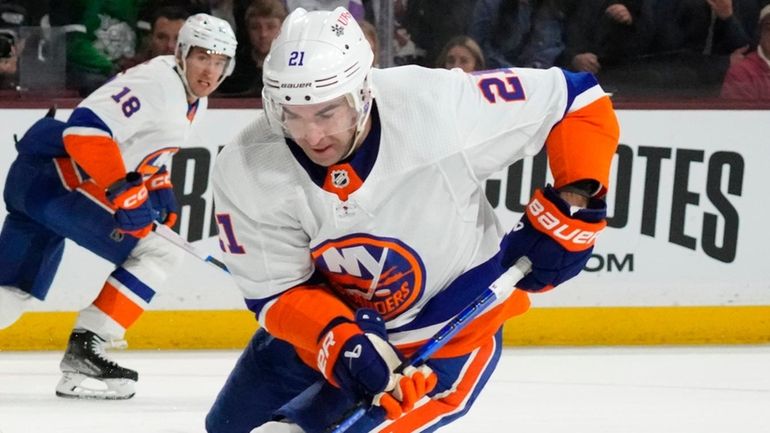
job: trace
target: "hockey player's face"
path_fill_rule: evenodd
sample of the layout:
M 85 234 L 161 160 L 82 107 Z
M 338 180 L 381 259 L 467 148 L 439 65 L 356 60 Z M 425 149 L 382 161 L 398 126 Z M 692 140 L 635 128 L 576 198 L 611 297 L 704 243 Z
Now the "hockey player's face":
M 347 155 L 353 143 L 353 139 L 357 117 L 356 113 L 344 96 L 326 103 L 309 105 L 283 105 L 283 121 L 284 127 L 289 136 L 297 143 L 314 163 L 323 166 L 330 166 L 338 162 Z
M 191 92 L 196 96 L 200 98 L 208 96 L 215 91 L 219 84 L 219 80 L 224 72 L 229 60 L 227 56 L 214 53 L 199 47 L 193 47 L 189 53 L 186 62 L 186 76 Z

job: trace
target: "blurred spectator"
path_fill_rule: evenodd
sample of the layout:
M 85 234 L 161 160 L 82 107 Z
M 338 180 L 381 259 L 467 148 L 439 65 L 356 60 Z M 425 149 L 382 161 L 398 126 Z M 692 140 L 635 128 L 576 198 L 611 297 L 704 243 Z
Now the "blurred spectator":
M 656 6 L 658 30 L 656 34 L 654 49 L 650 58 L 645 63 L 649 73 L 643 79 L 653 78 L 652 83 L 659 87 L 665 94 L 681 97 L 711 97 L 719 94 L 731 56 L 741 56 L 755 39 L 752 35 L 757 22 L 758 12 L 757 0 L 678 0 L 676 1 L 659 1 Z
M 651 8 L 644 8 L 643 0 L 583 0 L 576 3 L 576 7 L 570 16 L 567 28 L 567 48 L 565 54 L 565 60 L 568 67 L 575 70 L 598 74 L 604 69 L 623 64 L 649 52 L 655 33 L 655 22 Z
M 420 53 L 422 49 L 426 52 L 422 59 L 418 59 L 418 63 L 427 66 L 433 66 L 443 46 L 453 37 L 467 34 L 474 8 L 477 0 L 408 0 L 407 9 L 403 24 L 412 40 L 416 45 L 415 53 Z
M 139 10 L 137 26 L 139 30 L 149 33 L 156 14 L 161 9 L 171 7 L 184 9 L 189 16 L 199 13 L 211 14 L 211 8 L 208 0 L 137 0 L 137 3 L 140 5 Z
M 414 64 L 421 63 L 425 56 L 425 50 L 420 48 L 412 41 L 411 36 L 406 28 L 397 23 L 396 23 L 394 31 L 394 56 L 393 60 L 395 66 L 399 66 L 409 64 Z
M 81 96 L 89 94 L 105 82 L 120 69 L 120 62 L 135 55 L 137 42 L 135 26 L 137 22 L 138 6 L 136 0 L 75 0 L 66 2 L 51 1 L 51 26 L 67 25 L 70 30 L 67 34 L 67 87 L 77 89 Z
M 378 68 L 379 62 L 379 43 L 375 26 L 367 20 L 362 19 L 357 21 L 370 45 L 371 45 L 374 56 L 374 66 Z
M 149 42 L 149 52 L 148 59 L 161 55 L 170 55 L 174 54 L 176 48 L 178 35 L 180 29 L 190 14 L 184 9 L 176 7 L 167 7 L 158 10 L 153 20 L 152 25 Z
M 436 61 L 436 66 L 440 68 L 450 69 L 459 68 L 468 73 L 485 69 L 485 65 L 483 53 L 476 41 L 467 36 L 457 36 L 449 41 L 443 48 Z
M 657 51 L 677 51 L 709 55 L 728 55 L 737 50 L 748 45 L 754 40 L 752 30 L 755 26 L 758 9 L 757 0 L 669 0 L 656 2 L 658 30 L 657 35 Z
M 299 7 L 309 11 L 322 10 L 333 10 L 337 7 L 345 7 L 356 20 L 365 19 L 365 12 L 362 0 L 286 0 L 285 2 L 288 13 Z
M 272 42 L 279 33 L 281 24 L 287 15 L 287 10 L 281 0 L 254 0 L 246 10 L 245 21 L 249 41 L 239 41 L 236 57 L 236 65 L 233 74 L 222 83 L 219 89 L 219 95 L 238 96 L 260 96 L 262 88 L 262 68 L 264 60 L 269 51 Z
M 20 32 L 20 28 L 26 24 L 27 13 L 25 8 L 19 4 L 9 2 L 0 4 L 0 89 L 14 89 L 18 86 L 19 70 L 19 58 L 24 47 L 24 41 L 21 37 Z
M 728 69 L 721 92 L 722 98 L 746 100 L 770 100 L 770 5 L 766 5 L 761 11 L 759 17 L 759 44 L 755 52 L 749 54 L 741 61 L 733 65 Z
M 559 2 L 555 0 L 478 0 L 473 15 L 469 31 L 470 36 L 478 41 L 486 57 L 488 68 L 499 68 L 515 66 L 545 68 L 552 67 L 564 49 L 563 36 L 563 13 Z
M 173 55 L 176 49 L 178 33 L 187 18 L 190 14 L 187 9 L 177 6 L 166 6 L 160 8 L 155 12 L 151 21 L 151 28 L 147 40 L 143 42 L 142 47 L 136 56 L 121 63 L 122 69 L 127 69 L 138 64 L 160 55 Z
M 595 72 L 605 90 L 627 97 L 648 97 L 697 98 L 718 96 L 731 56 L 737 57 L 747 50 L 758 14 L 758 0 L 620 0 L 603 2 L 599 0 L 581 0 L 568 18 L 571 28 L 568 32 L 568 67 Z M 586 21 L 583 14 L 590 4 L 595 12 L 601 10 L 603 25 L 596 25 L 596 15 Z

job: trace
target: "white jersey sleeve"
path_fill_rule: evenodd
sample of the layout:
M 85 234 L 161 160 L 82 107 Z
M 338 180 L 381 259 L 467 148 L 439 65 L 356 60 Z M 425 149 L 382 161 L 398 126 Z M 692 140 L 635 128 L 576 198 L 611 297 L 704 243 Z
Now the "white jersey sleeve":
M 177 71 L 173 56 L 160 56 L 120 74 L 85 98 L 72 113 L 64 133 L 65 137 L 88 140 L 96 136 L 116 142 L 127 171 L 139 171 L 149 175 L 157 168 L 168 163 L 170 156 L 186 142 L 194 125 L 198 124 L 206 108 L 206 98 L 202 98 L 192 105 L 188 104 L 186 91 Z
M 293 185 L 274 183 L 270 179 L 279 180 L 283 177 L 273 171 L 283 169 L 264 157 L 270 154 L 264 150 L 273 147 L 278 154 L 285 149 L 282 137 L 271 135 L 265 118 L 261 115 L 258 119 L 246 128 L 233 143 L 225 147 L 217 158 L 212 180 L 221 248 L 226 252 L 224 259 L 247 300 L 267 299 L 309 279 L 313 272 L 309 248 L 309 236 L 293 212 L 297 205 L 294 198 L 297 191 Z

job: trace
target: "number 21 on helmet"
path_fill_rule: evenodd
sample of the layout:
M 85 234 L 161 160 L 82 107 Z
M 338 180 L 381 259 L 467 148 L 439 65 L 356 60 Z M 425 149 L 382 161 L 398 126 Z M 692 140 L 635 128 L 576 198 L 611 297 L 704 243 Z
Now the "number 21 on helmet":
M 332 11 L 308 11 L 298 7 L 285 19 L 278 37 L 274 40 L 263 67 L 263 104 L 270 122 L 277 122 L 287 132 L 287 119 L 284 112 L 284 106 L 313 105 L 344 97 L 355 113 L 347 123 L 338 127 L 347 129 L 356 127 L 356 138 L 361 133 L 370 113 L 372 100 L 370 77 L 374 56 L 370 45 L 354 17 L 345 8 L 339 7 Z

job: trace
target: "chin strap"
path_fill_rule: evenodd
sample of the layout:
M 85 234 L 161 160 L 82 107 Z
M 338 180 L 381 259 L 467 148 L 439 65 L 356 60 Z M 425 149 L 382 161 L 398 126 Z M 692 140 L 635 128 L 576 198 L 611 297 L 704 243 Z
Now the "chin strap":
M 188 82 L 186 78 L 186 74 L 184 73 L 184 69 L 177 61 L 177 65 L 173 68 L 182 82 L 189 101 L 189 98 L 199 99 L 199 96 L 195 95 L 191 90 Z

